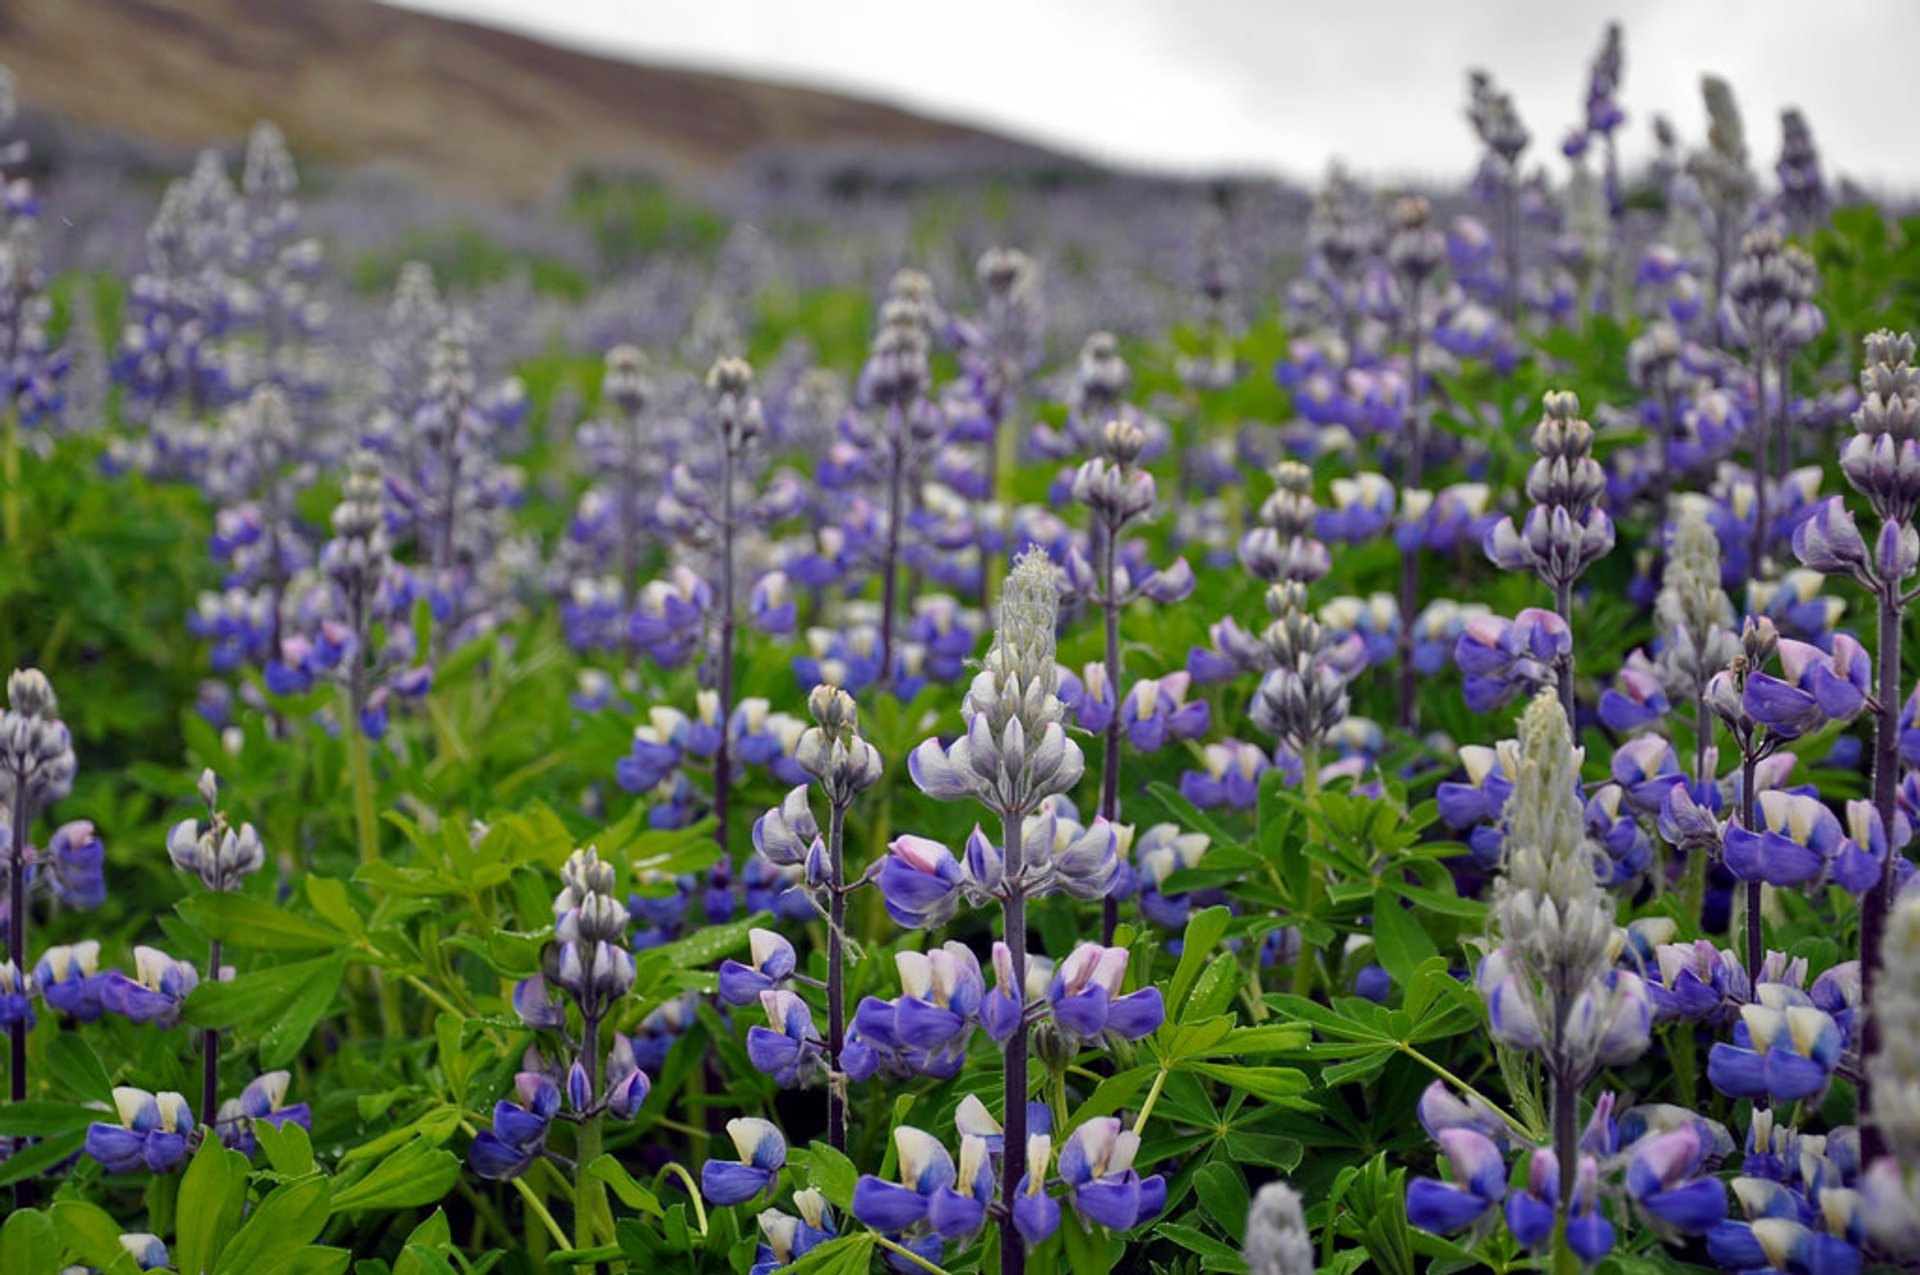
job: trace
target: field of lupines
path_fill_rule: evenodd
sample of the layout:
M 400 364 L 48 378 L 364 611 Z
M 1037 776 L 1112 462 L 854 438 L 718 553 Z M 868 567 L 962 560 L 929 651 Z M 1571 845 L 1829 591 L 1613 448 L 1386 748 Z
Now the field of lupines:
M 15 663 L 0 721 L 8 1101 L 0 1107 L 0 1270 L 408 1275 L 555 1270 L 870 1272 L 1722 1271 L 1846 1275 L 1920 1254 L 1920 888 L 1904 890 L 1920 780 L 1920 705 L 1901 640 L 1920 570 L 1920 221 L 1831 200 L 1806 122 L 1789 111 L 1772 171 L 1752 150 L 1731 88 L 1708 77 L 1702 138 L 1657 121 L 1658 160 L 1623 171 L 1622 47 L 1616 30 L 1570 93 L 1586 121 L 1550 161 L 1496 83 L 1472 75 L 1467 116 L 1485 151 L 1467 194 L 1426 202 L 1332 178 L 1314 207 L 1283 287 L 1236 257 L 1249 241 L 1299 242 L 1262 204 L 1190 201 L 1186 278 L 1119 284 L 1096 263 L 997 246 L 964 265 L 938 228 L 855 289 L 747 290 L 727 270 L 664 332 L 657 287 L 570 298 L 592 340 L 507 339 L 528 287 L 463 291 L 408 263 L 375 315 L 303 226 L 294 162 L 271 125 L 255 131 L 236 174 L 213 152 L 148 207 L 141 266 L 120 276 L 40 251 L 60 196 L 19 145 L 0 153 L 0 364 L 8 374 L 0 510 L 0 628 Z

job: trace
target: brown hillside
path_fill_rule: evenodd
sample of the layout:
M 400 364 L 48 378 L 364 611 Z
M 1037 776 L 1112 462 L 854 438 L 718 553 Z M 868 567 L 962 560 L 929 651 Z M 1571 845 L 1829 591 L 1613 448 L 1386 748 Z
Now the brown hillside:
M 191 144 L 236 139 L 258 118 L 275 119 L 298 153 L 335 162 L 386 161 L 462 190 L 522 196 L 540 193 L 583 164 L 645 165 L 683 172 L 711 169 L 766 143 L 912 145 L 983 138 L 982 132 L 857 98 L 725 76 L 645 65 L 558 48 L 524 36 L 356 0 L 6 0 L 0 7 L 0 60 L 15 71 L 24 105 L 79 123 L 157 142 Z

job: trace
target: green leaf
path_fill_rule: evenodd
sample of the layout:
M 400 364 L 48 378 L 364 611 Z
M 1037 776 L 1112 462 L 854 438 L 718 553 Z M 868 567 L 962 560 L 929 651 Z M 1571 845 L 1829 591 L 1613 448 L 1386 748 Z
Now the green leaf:
M 1209 1217 L 1237 1243 L 1243 1239 L 1250 1201 L 1248 1187 L 1240 1172 L 1232 1163 L 1216 1158 L 1199 1168 L 1192 1177 L 1193 1191 Z
M 843 1212 L 850 1211 L 852 1195 L 858 1179 L 858 1169 L 847 1156 L 826 1143 L 815 1141 L 807 1148 L 809 1184 L 820 1189 L 830 1203 Z
M 61 1246 L 53 1224 L 47 1215 L 28 1209 L 15 1209 L 0 1228 L 0 1270 L 21 1275 L 58 1275 L 60 1268 Z
M 252 1272 L 270 1268 L 317 1239 L 329 1215 L 330 1187 L 325 1177 L 316 1174 L 282 1184 L 267 1194 L 247 1217 L 246 1223 L 222 1251 L 215 1275 L 248 1275 Z
M 58 1086 L 82 1101 L 110 1102 L 113 1084 L 106 1068 L 91 1044 L 80 1033 L 66 1032 L 54 1039 L 44 1053 L 45 1070 Z
M 1076 1127 L 1090 1119 L 1113 1114 L 1127 1105 L 1146 1085 L 1150 1078 L 1158 1072 L 1159 1068 L 1142 1065 L 1105 1077 L 1074 1113 L 1070 1125 Z
M 130 1275 L 138 1269 L 133 1257 L 120 1244 L 121 1227 L 103 1208 L 85 1201 L 61 1200 L 52 1205 L 50 1212 L 55 1227 L 65 1247 L 71 1254 L 108 1275 Z
M 656 1217 L 662 1216 L 663 1210 L 654 1193 L 634 1179 L 612 1154 L 602 1154 L 587 1167 L 591 1176 L 606 1183 L 626 1206 Z
M 27 1100 L 0 1106 L 0 1136 L 38 1137 L 77 1129 L 82 1130 L 102 1117 L 103 1112 L 78 1105 L 45 1100 Z
M 1233 1002 L 1241 984 L 1241 969 L 1232 957 L 1223 957 L 1205 966 L 1190 995 L 1182 1016 L 1182 1021 L 1201 1021 L 1224 1013 Z
M 187 1021 L 201 1027 L 236 1028 L 259 1042 L 262 1063 L 269 1068 L 284 1066 L 298 1053 L 339 992 L 350 957 L 345 951 L 255 971 L 227 982 L 202 982 L 189 996 L 185 1013 Z
M 306 893 L 316 912 L 328 922 L 344 932 L 357 938 L 365 935 L 365 922 L 355 907 L 345 883 L 337 879 L 310 875 L 306 880 Z
M 1416 969 L 1424 962 L 1440 954 L 1422 925 L 1415 910 L 1405 907 L 1393 889 L 1382 886 L 1373 897 L 1373 935 L 1375 954 L 1380 964 L 1400 987 L 1406 988 Z
M 173 1252 L 176 1265 L 183 1271 L 213 1271 L 217 1259 L 238 1230 L 246 1195 L 248 1164 L 246 1157 L 223 1147 L 216 1138 L 203 1141 L 181 1181 L 178 1204 L 176 1246 Z
M 75 1154 L 81 1149 L 86 1136 L 84 1130 L 74 1130 L 62 1134 L 54 1135 L 31 1145 L 0 1162 L 0 1186 L 32 1178 Z
M 862 1232 L 833 1240 L 813 1250 L 792 1265 L 781 1268 L 780 1275 L 868 1275 L 876 1246 L 874 1233 Z
M 339 949 L 349 945 L 348 936 L 334 927 L 247 896 L 218 892 L 207 892 L 189 896 L 178 903 L 175 910 L 206 937 L 247 949 L 289 951 Z
M 266 1121 L 254 1122 L 254 1134 L 274 1171 L 286 1177 L 300 1177 L 314 1171 L 314 1159 L 310 1138 L 305 1128 L 290 1119 L 277 1125 Z
M 1236 1090 L 1242 1090 L 1262 1100 L 1271 1101 L 1291 1099 L 1305 1093 L 1310 1086 L 1305 1073 L 1295 1068 L 1263 1066 L 1259 1067 L 1199 1062 L 1185 1064 L 1191 1070 Z
M 366 1174 L 348 1185 L 336 1188 L 332 1197 L 332 1212 L 339 1213 L 370 1209 L 395 1209 L 419 1207 L 438 1202 L 453 1185 L 459 1175 L 459 1162 L 452 1154 L 416 1139 L 388 1155 Z
M 1247 1270 L 1245 1260 L 1237 1250 L 1194 1227 L 1179 1223 L 1158 1223 L 1153 1226 L 1153 1235 L 1166 1239 L 1219 1265 L 1209 1265 L 1209 1269 L 1242 1272 Z
M 1231 921 L 1231 914 L 1225 906 L 1214 906 L 1196 913 L 1190 917 L 1184 931 L 1182 955 L 1166 994 L 1167 1009 L 1170 1016 L 1179 1016 L 1188 995 Z

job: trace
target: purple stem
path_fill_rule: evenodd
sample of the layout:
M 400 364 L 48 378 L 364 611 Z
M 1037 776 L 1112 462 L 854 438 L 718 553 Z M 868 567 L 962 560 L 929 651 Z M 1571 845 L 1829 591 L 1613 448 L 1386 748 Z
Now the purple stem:
M 829 1140 L 834 1149 L 844 1153 L 847 1145 L 847 1098 L 841 1071 L 841 1057 L 845 1040 L 845 977 L 844 930 L 846 911 L 844 880 L 844 807 L 837 801 L 831 805 L 828 833 L 829 869 L 828 1001 L 829 1027 L 827 1046 L 829 1058 L 828 1105 Z
M 1121 745 L 1122 665 L 1123 659 L 1119 636 L 1119 601 L 1116 595 L 1116 561 L 1120 527 L 1116 524 L 1109 527 L 1104 541 L 1102 559 L 1102 600 L 1105 640 L 1105 668 L 1115 702 L 1106 727 L 1100 806 L 1100 816 L 1116 825 L 1119 817 L 1119 778 Z M 1102 943 L 1111 946 L 1118 921 L 1119 901 L 1109 893 L 1102 902 Z
M 715 838 L 723 854 L 730 852 L 729 800 L 732 777 L 732 759 L 730 735 L 733 693 L 735 624 L 734 604 L 734 437 L 730 426 L 722 439 L 722 464 L 720 538 L 720 608 L 718 666 L 718 715 L 719 739 L 714 758 L 714 809 L 716 820 Z
M 1898 725 L 1902 663 L 1902 608 L 1897 580 L 1879 585 L 1877 669 L 1878 682 L 1873 779 L 1874 802 L 1884 827 L 1891 832 L 1897 818 Z M 1872 1059 L 1880 1049 L 1881 1032 L 1874 1009 L 1873 992 L 1881 959 L 1887 918 L 1895 892 L 1894 868 L 1900 856 L 1889 851 L 1879 880 L 1870 888 L 1862 902 L 1860 962 L 1862 984 L 1861 1003 L 1867 1007 L 1861 1057 Z M 1873 1117 L 1872 1071 L 1867 1068 L 1858 1083 L 1858 1101 L 1863 1163 L 1870 1163 L 1885 1152 L 1885 1141 Z
M 1028 1027 L 1024 1011 L 1027 961 L 1024 870 L 1023 815 L 1016 813 L 1003 818 L 1007 894 L 1003 904 L 1003 928 L 1011 959 L 1013 988 L 1006 989 L 1019 998 L 1022 1010 L 1013 1033 L 1005 1046 L 1003 1102 L 1004 1149 L 1002 1187 L 1001 1275 L 1024 1275 L 1026 1268 L 1024 1241 L 1012 1219 L 1021 1177 L 1027 1172 Z
M 883 592 L 881 626 L 879 684 L 883 687 L 891 684 L 897 599 L 897 568 L 901 524 L 905 495 L 905 430 L 902 411 L 897 407 L 888 407 L 888 435 L 890 459 L 887 505 L 887 531 L 883 563 Z
M 211 1130 L 216 1127 L 218 1102 L 220 1033 L 216 1029 L 208 1028 L 203 1033 L 202 1122 Z M 221 940 L 215 939 L 210 942 L 207 977 L 208 983 L 218 983 L 220 979 L 222 948 Z

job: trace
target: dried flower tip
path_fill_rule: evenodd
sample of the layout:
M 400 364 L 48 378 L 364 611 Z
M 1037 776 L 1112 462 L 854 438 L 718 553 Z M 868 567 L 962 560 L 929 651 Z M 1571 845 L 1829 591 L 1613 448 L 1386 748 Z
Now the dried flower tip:
M 17 669 L 10 675 L 7 688 L 9 704 L 13 711 L 29 717 L 53 718 L 58 712 L 57 700 L 49 679 L 38 669 Z

